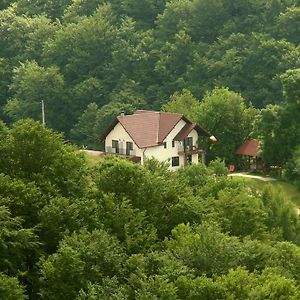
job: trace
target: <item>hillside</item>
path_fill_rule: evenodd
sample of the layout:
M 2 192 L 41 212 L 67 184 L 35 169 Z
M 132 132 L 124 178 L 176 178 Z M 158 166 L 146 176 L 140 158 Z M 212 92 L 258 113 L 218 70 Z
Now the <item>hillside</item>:
M 213 161 L 208 168 L 202 164 L 190 165 L 175 172 L 169 171 L 166 164 L 150 159 L 142 166 L 120 158 L 106 156 L 91 164 L 82 153 L 65 142 L 60 135 L 31 120 L 16 122 L 11 129 L 2 124 L 0 128 L 0 224 L 0 299 L 9 299 L 82 299 L 191 299 L 299 299 L 300 221 L 292 205 L 277 189 L 267 187 L 258 193 L 256 189 L 249 189 L 249 184 L 234 180 L 227 176 L 227 169 L 221 160 Z

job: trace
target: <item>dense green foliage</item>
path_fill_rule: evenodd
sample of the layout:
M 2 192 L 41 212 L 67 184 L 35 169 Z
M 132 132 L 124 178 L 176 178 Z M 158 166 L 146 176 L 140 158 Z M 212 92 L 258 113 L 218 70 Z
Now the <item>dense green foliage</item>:
M 25 118 L 41 119 L 41 99 L 45 102 L 47 126 L 63 133 L 74 143 L 92 148 L 100 148 L 96 141 L 114 116 L 122 111 L 130 113 L 139 108 L 159 110 L 179 111 L 213 132 L 220 142 L 215 148 L 203 143 L 209 159 L 219 156 L 230 162 L 235 161 L 234 152 L 241 142 L 251 136 L 261 139 L 263 156 L 268 165 L 283 165 L 291 158 L 294 148 L 300 143 L 299 130 L 294 121 L 299 119 L 299 72 L 300 64 L 299 31 L 300 13 L 298 0 L 256 0 L 246 1 L 204 0 L 67 0 L 53 1 L 37 0 L 31 1 L 19 0 L 6 1 L 0 3 L 0 117 L 9 123 Z M 252 123 L 255 114 L 252 107 L 263 108 L 256 121 L 257 128 L 253 132 Z M 269 149 L 280 149 L 278 155 Z
M 164 163 L 149 159 L 144 166 L 138 165 L 116 157 L 103 157 L 95 166 L 89 166 L 84 157 L 74 148 L 64 142 L 60 135 L 31 120 L 18 121 L 11 129 L 1 123 L 0 132 L 1 158 L 0 165 L 0 298 L 7 299 L 159 299 L 274 299 L 299 299 L 300 277 L 300 221 L 293 205 L 270 187 L 259 193 L 227 177 L 227 169 L 221 160 L 213 161 L 208 168 L 201 164 L 188 166 L 176 172 L 169 171 Z

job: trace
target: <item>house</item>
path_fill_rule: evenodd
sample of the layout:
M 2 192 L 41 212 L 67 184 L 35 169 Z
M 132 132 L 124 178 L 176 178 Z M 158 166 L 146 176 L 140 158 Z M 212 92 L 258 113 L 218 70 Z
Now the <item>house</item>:
M 199 160 L 203 160 L 204 154 L 203 150 L 198 147 L 198 140 L 199 136 L 209 137 L 214 142 L 216 142 L 216 138 L 195 123 L 193 123 L 181 114 L 164 112 L 139 110 L 131 115 L 126 115 L 122 114 L 117 116 L 104 134 L 101 139 L 105 142 L 105 154 L 122 155 L 127 157 L 131 160 L 143 164 L 147 158 L 155 158 L 160 161 L 166 161 L 170 163 L 170 169 L 174 170 L 190 163 L 197 164 Z

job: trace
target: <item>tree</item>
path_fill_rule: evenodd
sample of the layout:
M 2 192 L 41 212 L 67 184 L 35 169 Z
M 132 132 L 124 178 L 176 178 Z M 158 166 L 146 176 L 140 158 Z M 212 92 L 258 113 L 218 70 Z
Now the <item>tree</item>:
M 292 6 L 293 7 L 288 7 L 285 11 L 281 12 L 277 19 L 276 29 L 280 38 L 283 38 L 297 45 L 300 43 L 299 34 L 300 34 L 299 30 L 300 20 L 300 8 Z
M 16 9 L 19 14 L 25 14 L 29 16 L 40 15 L 44 14 L 50 18 L 54 20 L 63 16 L 64 9 L 70 4 L 72 0 L 49 0 L 34 0 L 29 2 L 25 0 L 17 0 L 16 3 L 17 4 Z
M 0 117 L 2 117 L 3 113 L 3 107 L 7 100 L 10 94 L 9 89 L 10 80 L 12 71 L 8 60 L 4 58 L 0 58 Z
M 250 298 L 255 299 L 263 299 L 267 297 L 271 300 L 282 299 L 288 299 L 295 300 L 299 298 L 299 290 L 295 281 L 278 274 L 272 270 L 267 270 L 263 272 L 259 279 L 260 279 L 260 283 L 251 290 L 249 294 Z
M 22 219 L 18 217 L 11 217 L 11 213 L 6 207 L 1 205 L 0 208 L 0 251 L 1 249 L 0 268 L 1 272 L 15 276 L 27 271 L 29 267 L 27 263 L 27 256 L 30 250 L 33 250 L 39 247 L 39 244 L 36 238 L 35 231 L 31 228 L 22 228 Z
M 70 126 L 69 122 L 72 122 L 68 116 L 69 107 L 68 102 L 65 96 L 65 85 L 63 76 L 59 72 L 58 68 L 54 67 L 45 68 L 40 66 L 34 61 L 31 62 L 27 61 L 14 70 L 13 81 L 10 87 L 14 97 L 10 99 L 6 105 L 5 110 L 9 117 L 15 121 L 25 118 L 32 118 L 36 120 L 41 120 L 41 101 L 44 99 L 46 111 L 46 121 L 49 126 L 56 130 L 67 131 Z
M 156 22 L 158 26 L 158 34 L 161 39 L 168 40 L 174 38 L 176 33 L 177 33 L 181 30 L 185 30 L 187 26 L 187 21 L 191 15 L 191 1 L 187 0 L 173 0 L 175 1 L 170 1 L 166 3 L 166 7 L 163 13 L 159 15 Z
M 201 276 L 194 278 L 191 276 L 180 276 L 175 283 L 178 290 L 178 294 L 181 299 L 191 300 L 196 299 L 216 300 L 215 299 L 221 300 L 225 300 L 227 296 L 225 288 L 220 284 L 205 276 Z
M 218 228 L 215 224 L 209 224 L 204 222 L 204 223 L 197 225 L 193 228 L 188 225 L 180 224 L 172 230 L 172 238 L 166 241 L 166 248 L 176 257 L 183 261 L 188 267 L 193 269 L 196 276 L 205 275 L 209 277 L 213 274 L 221 274 L 227 271 L 228 269 L 239 265 L 239 257 L 238 253 L 239 249 L 239 240 L 235 237 L 230 237 L 220 232 Z
M 74 22 L 77 20 L 79 21 L 81 17 L 85 16 L 89 16 L 93 15 L 98 7 L 104 4 L 106 2 L 103 0 L 73 0 L 66 8 L 64 12 L 63 20 L 69 23 Z
M 157 61 L 155 63 L 154 69 L 157 77 L 163 82 L 163 92 L 167 95 L 174 92 L 186 87 L 189 85 L 186 79 L 186 73 L 188 68 L 193 62 L 193 52 L 195 51 L 196 47 L 195 43 L 193 43 L 189 35 L 184 31 L 180 31 L 176 33 L 173 41 L 168 41 L 163 45 L 161 47 Z
M 110 65 L 109 63 L 104 79 L 109 88 L 112 93 L 110 97 L 112 99 L 116 91 L 125 93 L 124 97 L 128 102 L 127 98 L 134 99 L 135 97 L 140 98 L 139 101 L 135 101 L 145 106 L 144 101 L 150 102 L 154 96 L 153 95 L 149 96 L 145 100 L 145 91 L 150 90 L 153 83 L 161 82 L 155 77 L 154 66 L 157 55 L 156 51 L 157 47 L 156 44 L 157 42 L 152 31 L 139 31 L 135 22 L 131 18 L 125 17 L 119 26 L 117 32 L 117 37 L 114 42 Z
M 259 282 L 256 274 L 250 272 L 244 268 L 239 267 L 235 269 L 229 269 L 228 273 L 217 278 L 216 283 L 223 287 L 228 298 L 231 296 L 234 299 L 246 299 L 249 297 L 249 293 L 253 288 L 259 284 Z
M 41 293 L 43 298 L 54 298 L 75 299 L 81 289 L 87 289 L 89 283 L 104 283 L 105 278 L 117 278 L 122 276 L 122 265 L 125 261 L 126 257 L 119 243 L 115 237 L 109 235 L 106 231 L 101 229 L 90 232 L 84 229 L 65 238 L 60 244 L 58 251 L 45 260 L 41 262 L 41 274 L 42 288 Z
M 27 299 L 23 286 L 20 285 L 17 279 L 18 278 L 10 277 L 2 273 L 0 273 L 0 298 L 8 300 L 23 300 Z
M 95 77 L 89 77 L 72 87 L 72 92 L 73 102 L 71 105 L 73 112 L 74 116 L 78 117 L 82 114 L 84 109 L 86 109 L 87 105 L 91 103 L 95 103 L 101 107 L 102 105 L 107 104 L 108 100 L 106 95 L 108 92 L 103 82 Z
M 124 13 L 138 21 L 138 25 L 142 28 L 153 28 L 154 26 L 154 22 L 156 19 L 158 14 L 162 12 L 164 8 L 167 1 L 165 0 L 122 0 L 122 2 L 121 6 Z
M 213 174 L 216 174 L 214 175 L 219 176 L 228 175 L 229 171 L 226 165 L 225 164 L 224 160 L 217 158 L 209 163 L 209 169 L 212 170 Z
M 1 23 L 0 30 L 0 56 L 10 58 L 12 65 L 17 66 L 21 60 L 23 62 L 27 59 L 40 59 L 41 49 L 48 38 L 53 37 L 60 23 L 52 22 L 44 16 L 36 16 L 32 18 L 22 15 L 17 15 L 15 6 L 12 6 L 7 9 L 0 11 L 0 19 Z
M 168 112 L 179 113 L 183 115 L 190 120 L 195 122 L 198 119 L 201 105 L 199 101 L 195 98 L 189 90 L 183 89 L 182 93 L 177 92 L 172 95 L 167 103 L 162 106 L 162 110 Z
M 78 145 L 86 146 L 88 149 L 97 149 L 99 146 L 98 138 L 99 139 L 100 130 L 97 132 L 95 129 L 96 122 L 99 111 L 98 107 L 96 103 L 90 103 L 87 107 L 83 114 L 79 117 L 78 121 L 75 125 L 71 130 L 70 135 L 72 141 Z M 103 127 L 102 131 L 103 133 L 104 129 Z
M 63 195 L 81 196 L 87 186 L 86 175 L 86 167 L 84 158 L 82 154 L 75 151 L 75 148 L 63 142 L 62 136 L 46 128 L 41 124 L 37 123 L 32 120 L 30 120 L 16 122 L 8 135 L 9 139 L 0 142 L 8 144 L 5 148 L 8 152 L 4 153 L 4 157 L 0 159 L 0 166 L 2 166 L 2 172 L 14 178 L 20 178 L 26 181 L 33 181 L 40 187 L 43 192 L 56 194 L 58 191 Z
M 264 211 L 263 204 L 261 200 L 245 193 L 232 190 L 228 190 L 224 189 L 226 190 L 221 191 L 218 198 L 214 205 L 219 215 L 219 222 L 223 230 L 231 235 L 243 237 L 249 235 L 255 238 L 262 238 L 266 232 L 266 226 L 265 224 L 267 216 L 266 212 Z
M 299 69 L 292 69 L 294 70 L 289 70 L 280 76 L 283 87 L 283 94 L 285 101 L 281 106 L 268 106 L 262 110 L 260 115 L 257 121 L 256 128 L 258 136 L 261 141 L 262 157 L 267 165 L 276 165 L 283 166 L 292 157 L 292 153 L 300 143 L 300 127 L 297 121 L 299 119 L 300 79 L 300 74 Z
M 236 160 L 235 152 L 245 139 L 249 138 L 252 128 L 252 121 L 256 111 L 251 107 L 247 107 L 243 98 L 239 94 L 232 92 L 225 88 L 217 88 L 206 94 L 201 103 L 198 116 L 197 123 L 210 132 L 218 139 L 217 144 L 211 145 L 211 141 L 201 141 L 207 154 L 209 160 L 213 158 L 220 157 L 225 159 L 226 163 L 233 162 Z
M 292 70 L 288 70 L 283 74 L 280 77 L 283 87 L 283 95 L 286 101 L 291 104 L 296 104 L 300 105 L 300 69 L 290 69 Z
M 99 282 L 95 284 L 88 283 L 88 285 L 87 289 L 81 289 L 77 298 L 75 299 L 80 300 L 92 300 L 101 299 L 122 300 L 127 300 L 131 296 L 127 295 L 131 293 L 128 292 L 129 289 L 127 285 L 120 285 L 120 284 L 116 278 L 105 278 L 100 286 Z
M 22 223 L 24 228 L 32 228 L 39 223 L 39 219 L 38 215 L 39 211 L 48 202 L 48 197 L 42 194 L 35 184 L 31 182 L 25 182 L 21 180 L 11 178 L 0 173 L 0 204 L 8 208 L 12 213 L 12 217 L 21 217 L 24 221 Z
M 77 83 L 85 79 L 87 75 L 99 78 L 105 78 L 106 72 L 105 66 L 110 62 L 112 52 L 116 39 L 117 30 L 114 25 L 114 16 L 110 5 L 104 5 L 99 8 L 93 16 L 83 18 L 77 23 L 71 23 L 58 30 L 54 38 L 47 41 L 44 48 L 43 55 L 43 63 L 47 65 L 57 65 L 68 82 L 73 82 Z
M 272 270 L 267 269 L 260 275 L 250 273 L 246 270 L 241 268 L 237 268 L 236 270 L 229 270 L 229 273 L 218 278 L 216 282 L 224 287 L 229 298 L 238 299 L 266 299 L 266 298 L 274 300 L 279 299 L 288 299 L 295 300 L 299 295 L 295 281 L 278 274 Z
M 188 68 L 187 79 L 189 83 L 189 88 L 196 97 L 201 97 L 206 91 L 218 86 L 225 86 L 234 91 L 241 93 L 244 98 L 256 107 L 263 107 L 267 104 L 272 103 L 278 103 L 283 101 L 282 92 L 282 88 L 279 76 L 287 70 L 299 66 L 299 49 L 287 41 L 271 39 L 263 34 L 252 33 L 248 35 L 238 33 L 232 34 L 228 37 L 223 37 L 208 47 L 202 46 L 198 52 L 194 52 L 194 63 Z
M 180 180 L 184 181 L 195 191 L 196 191 L 200 188 L 206 185 L 206 184 L 210 179 L 211 171 L 203 164 L 191 164 L 177 171 L 180 178 Z
M 300 146 L 298 146 L 294 151 L 292 156 L 287 163 L 285 170 L 285 177 L 296 185 L 297 185 L 298 188 L 300 188 Z
M 102 222 L 112 233 L 116 235 L 123 244 L 128 254 L 141 253 L 147 252 L 151 249 L 153 249 L 157 240 L 156 228 L 149 222 L 149 218 L 147 218 L 145 211 L 134 208 L 130 201 L 125 198 L 121 199 L 118 197 L 114 197 L 110 195 L 105 196 L 99 201 L 100 217 Z
M 284 240 L 291 241 L 295 243 L 299 244 L 300 240 L 299 230 L 300 224 L 298 216 L 294 206 L 285 196 L 284 193 L 269 187 L 264 190 L 261 196 L 263 202 L 265 207 L 265 211 L 267 212 L 268 216 L 266 220 L 266 224 L 270 231 L 278 231 L 279 238 L 283 238 Z
M 214 0 L 210 1 L 202 0 L 195 0 L 191 2 L 191 17 L 187 20 L 188 24 L 188 31 L 194 40 L 199 41 L 206 42 L 210 43 L 216 40 L 220 33 L 223 27 L 225 22 L 231 18 L 227 11 L 223 0 Z
M 291 278 L 295 280 L 299 283 L 300 281 L 300 272 L 299 274 L 300 268 L 299 261 L 300 255 L 300 251 L 299 247 L 292 243 L 288 242 L 277 242 L 273 247 L 269 253 L 268 258 L 266 262 L 266 266 L 270 268 L 276 269 L 279 274 L 281 274 L 287 278 Z
M 280 128 L 281 128 L 281 122 L 280 117 L 282 109 L 279 105 L 268 105 L 266 108 L 261 110 L 255 121 L 255 131 L 258 138 L 261 142 L 260 146 L 261 152 L 261 156 L 264 162 L 268 165 L 282 165 L 286 159 L 286 140 L 282 145 L 282 139 L 286 134 L 282 135 Z M 276 149 L 276 152 L 273 151 Z
M 52 254 L 56 251 L 61 240 L 84 227 L 91 231 L 95 229 L 99 229 L 103 228 L 103 216 L 106 213 L 100 211 L 100 206 L 98 202 L 100 200 L 90 199 L 79 199 L 73 200 L 66 197 L 57 196 L 52 198 L 49 202 L 38 211 L 40 234 L 40 238 L 43 243 L 45 251 L 50 254 Z

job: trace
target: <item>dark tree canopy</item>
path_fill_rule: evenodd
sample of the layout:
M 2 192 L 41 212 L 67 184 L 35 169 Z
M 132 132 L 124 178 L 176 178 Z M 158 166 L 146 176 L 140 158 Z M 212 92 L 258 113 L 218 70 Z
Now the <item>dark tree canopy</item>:
M 0 4 L 0 297 L 8 300 L 39 299 L 124 299 L 131 300 L 174 299 L 183 300 L 206 299 L 299 299 L 300 223 L 294 207 L 284 195 L 271 187 L 259 192 L 227 177 L 227 164 L 235 161 L 235 151 L 246 138 L 259 138 L 261 146 L 261 156 L 267 166 L 282 166 L 287 179 L 300 186 L 300 0 L 108 0 L 3 0 Z M 170 172 L 164 163 L 152 160 L 141 166 L 119 158 L 106 157 L 92 164 L 72 143 L 94 149 L 103 147 L 97 141 L 113 118 L 121 112 L 132 113 L 137 109 L 160 110 L 182 113 L 214 134 L 219 141 L 214 145 L 200 139 L 199 144 L 206 152 L 211 165 L 191 165 L 177 172 Z M 41 101 L 45 104 L 46 126 L 41 125 Z

